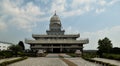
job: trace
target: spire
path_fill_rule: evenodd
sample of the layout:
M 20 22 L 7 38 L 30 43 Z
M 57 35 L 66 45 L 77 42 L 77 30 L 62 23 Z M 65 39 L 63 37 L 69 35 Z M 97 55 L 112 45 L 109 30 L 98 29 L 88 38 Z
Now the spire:
M 56 11 L 55 9 L 55 14 L 54 14 L 56 17 Z

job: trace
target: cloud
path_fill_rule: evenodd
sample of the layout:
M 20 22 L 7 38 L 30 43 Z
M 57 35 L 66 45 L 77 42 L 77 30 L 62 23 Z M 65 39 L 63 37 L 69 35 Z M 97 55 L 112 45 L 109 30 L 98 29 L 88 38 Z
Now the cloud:
M 79 16 L 89 12 L 96 12 L 94 13 L 99 14 L 103 12 L 107 11 L 107 8 L 112 5 L 113 5 L 119 1 L 117 0 L 109 0 L 111 1 L 103 0 L 72 0 L 72 1 L 68 3 L 65 1 L 59 6 L 62 6 L 63 9 L 60 9 L 60 7 L 58 7 L 58 11 L 60 12 L 62 16 L 67 17 L 75 16 Z M 58 6 L 60 5 L 56 5 L 54 6 Z M 56 9 L 57 11 L 57 8 Z
M 0 17 L 0 31 L 6 30 L 8 26 L 7 25 L 4 21 L 3 17 L 1 15 Z
M 31 0 L 27 1 L 23 0 L 1 0 L 0 5 L 0 16 L 2 16 L 4 20 L 1 21 L 4 21 L 2 22 L 9 23 L 13 26 L 15 26 L 19 29 L 24 29 L 26 32 L 26 30 L 30 31 L 35 27 L 36 27 L 38 22 L 48 21 L 49 20 L 49 16 L 52 12 L 53 14 L 55 10 L 61 15 L 59 16 L 68 17 L 75 16 L 79 16 L 85 14 L 85 13 L 94 12 L 98 14 L 100 14 L 105 11 L 107 11 L 107 7 L 115 4 L 116 3 L 120 2 L 119 0 L 109 0 L 111 1 L 103 0 L 70 0 L 72 1 L 64 0 L 51 0 L 53 1 L 46 0 L 48 1 L 40 0 Z M 41 4 L 37 3 L 40 2 Z
M 104 6 L 108 3 L 104 0 L 99 0 L 98 3 L 99 5 Z
M 55 10 L 59 13 L 61 13 L 65 11 L 65 8 L 66 0 L 53 0 L 52 5 L 51 3 L 50 13 L 54 13 L 55 11 Z
M 42 12 L 40 8 L 32 2 L 29 2 L 27 3 L 23 6 L 21 6 L 21 4 L 19 6 L 18 2 L 20 1 L 20 3 L 24 4 L 23 3 L 25 2 L 22 2 L 22 0 L 14 1 L 16 2 L 8 0 L 3 0 L 1 4 L 0 2 L 0 8 L 2 8 L 2 10 L 0 12 L 1 16 L 5 16 L 3 21 L 6 21 L 10 23 L 18 28 L 23 29 L 30 31 L 31 31 L 33 27 L 36 27 L 36 23 L 34 22 L 40 22 L 38 21 L 46 20 L 47 17 L 39 19 L 39 17 L 45 14 L 46 13 Z
M 114 0 L 110 1 L 107 5 L 109 6 L 110 5 L 114 5 L 116 3 L 120 3 L 120 0 Z
M 81 33 L 81 37 L 84 38 L 82 37 L 87 38 L 89 38 L 89 42 L 90 40 L 89 44 L 88 44 L 84 46 L 85 48 L 83 49 L 97 49 L 98 45 L 98 43 L 97 43 L 99 39 L 103 39 L 104 37 L 108 37 L 112 42 L 114 47 L 120 47 L 120 43 L 119 40 L 120 42 L 119 36 L 120 32 L 119 28 L 120 30 L 120 26 L 113 26 L 115 27 L 107 28 L 93 32 L 87 32 Z
M 105 8 L 97 8 L 96 11 L 97 14 L 99 14 L 105 11 Z
M 70 26 L 66 28 L 65 31 L 66 34 L 78 34 L 79 32 L 79 31 L 75 29 Z
M 4 22 L 0 22 L 0 31 L 3 30 L 4 30 L 8 27 L 7 26 Z
M 82 6 L 86 5 L 90 5 L 97 2 L 95 1 L 97 0 L 73 0 L 72 3 L 71 7 L 74 9 L 75 8 L 80 8 Z

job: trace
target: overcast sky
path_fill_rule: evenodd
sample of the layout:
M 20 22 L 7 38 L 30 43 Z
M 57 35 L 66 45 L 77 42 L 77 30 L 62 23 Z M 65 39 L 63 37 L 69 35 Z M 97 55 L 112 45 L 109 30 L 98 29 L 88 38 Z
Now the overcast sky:
M 66 31 L 66 34 L 75 34 L 80 33 L 80 37 L 79 39 L 89 38 L 89 44 L 84 45 L 84 49 L 97 49 L 98 43 L 97 43 L 99 39 L 103 39 L 104 37 L 108 37 L 112 42 L 114 47 L 120 47 L 120 0 L 0 0 L 0 41 L 12 42 L 13 43 L 17 44 L 20 40 L 24 41 L 25 37 L 26 38 L 32 39 L 32 34 L 44 34 L 47 32 L 45 31 L 49 29 L 49 22 L 51 15 L 52 17 L 56 9 L 56 11 L 60 18 L 62 23 L 63 29 L 67 30 Z M 30 46 L 26 45 L 28 49 L 28 47 Z

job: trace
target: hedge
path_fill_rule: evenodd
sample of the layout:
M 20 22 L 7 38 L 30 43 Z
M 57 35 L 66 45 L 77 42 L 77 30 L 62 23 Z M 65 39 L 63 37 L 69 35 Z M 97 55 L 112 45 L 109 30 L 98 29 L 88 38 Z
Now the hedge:
M 20 58 L 8 61 L 3 61 L 5 62 L 0 63 L 0 66 L 7 66 L 9 64 L 17 62 L 28 58 L 26 57 L 22 57 Z
M 120 60 L 120 54 L 110 54 L 104 53 L 103 56 L 103 58 L 113 59 L 116 60 Z

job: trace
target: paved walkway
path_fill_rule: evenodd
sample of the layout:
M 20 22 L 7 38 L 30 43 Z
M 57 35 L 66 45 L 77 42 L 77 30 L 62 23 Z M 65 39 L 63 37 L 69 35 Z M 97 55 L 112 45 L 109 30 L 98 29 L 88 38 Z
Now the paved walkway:
M 72 57 L 68 55 L 63 53 L 64 54 L 58 54 L 64 57 L 65 58 L 72 58 Z
M 90 62 L 87 61 L 79 57 L 77 58 L 64 58 L 67 59 L 73 62 L 79 66 L 101 66 L 101 65 Z
M 49 54 L 45 57 L 50 58 L 59 58 L 59 55 L 63 56 L 65 58 L 72 58 L 72 57 L 68 55 L 63 53 L 57 54 L 51 54 L 53 53 Z
M 15 63 L 14 63 L 10 65 L 7 66 L 69 66 L 63 62 L 63 61 L 58 58 L 47 58 L 41 57 L 37 57 L 35 58 L 29 58 L 25 60 Z
M 103 58 L 93 58 L 94 60 L 106 62 L 112 64 L 119 66 L 120 66 L 120 61 L 107 59 Z
M 59 54 L 49 54 L 45 57 L 48 58 L 59 58 L 59 55 L 58 57 Z
M 21 57 L 15 57 L 17 58 L 12 58 L 0 59 L 0 63 L 3 63 L 1 62 L 12 60 L 20 58 Z
M 25 60 L 18 62 L 14 63 L 8 66 L 68 66 L 66 63 L 59 58 L 59 54 L 48 54 L 46 57 L 35 57 L 33 58 L 31 57 Z M 100 66 L 100 65 L 88 62 L 89 61 L 86 61 L 83 59 L 79 57 L 77 58 L 73 58 L 65 54 L 60 54 L 61 55 L 66 59 L 78 65 L 79 66 Z

